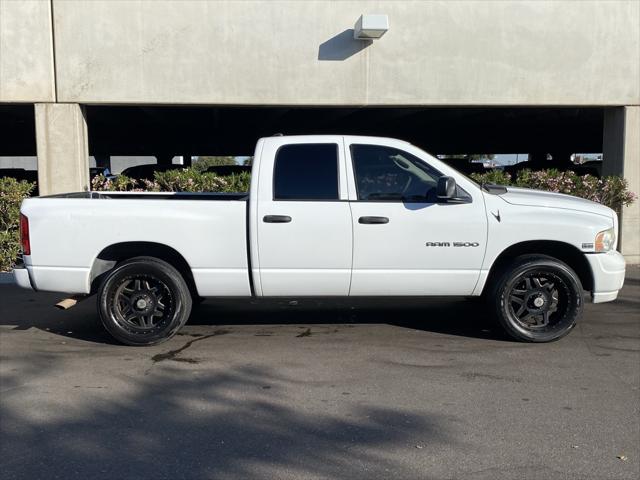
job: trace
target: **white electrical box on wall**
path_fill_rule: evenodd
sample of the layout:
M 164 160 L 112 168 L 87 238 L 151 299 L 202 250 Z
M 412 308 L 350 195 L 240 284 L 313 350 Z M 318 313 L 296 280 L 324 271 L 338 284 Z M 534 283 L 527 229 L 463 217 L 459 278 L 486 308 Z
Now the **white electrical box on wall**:
M 354 26 L 354 38 L 360 40 L 369 40 L 378 39 L 384 35 L 389 29 L 389 25 L 388 16 L 383 14 L 362 14 Z

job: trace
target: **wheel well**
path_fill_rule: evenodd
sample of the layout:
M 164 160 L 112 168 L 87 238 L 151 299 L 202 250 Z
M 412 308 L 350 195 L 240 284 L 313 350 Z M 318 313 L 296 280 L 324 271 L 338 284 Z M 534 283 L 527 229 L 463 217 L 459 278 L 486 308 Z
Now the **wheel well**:
M 593 290 L 593 278 L 591 268 L 584 254 L 577 248 L 569 244 L 556 241 L 528 241 L 515 244 L 504 250 L 493 263 L 483 290 L 485 290 L 490 283 L 502 268 L 508 264 L 515 258 L 521 255 L 530 254 L 538 254 L 553 257 L 565 263 L 575 271 L 581 282 L 584 290 L 589 291 Z
M 95 293 L 105 276 L 119 263 L 125 260 L 139 256 L 146 256 L 158 258 L 170 264 L 179 271 L 187 283 L 193 295 L 197 295 L 197 292 L 191 268 L 188 263 L 180 253 L 171 247 L 163 244 L 152 242 L 125 242 L 111 245 L 102 250 L 96 258 L 93 264 L 90 277 L 91 287 L 91 292 Z

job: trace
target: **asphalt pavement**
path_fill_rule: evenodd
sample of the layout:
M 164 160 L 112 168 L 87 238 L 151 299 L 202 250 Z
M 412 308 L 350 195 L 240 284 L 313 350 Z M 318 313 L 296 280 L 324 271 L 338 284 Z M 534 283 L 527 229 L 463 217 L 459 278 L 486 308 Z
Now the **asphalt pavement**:
M 295 304 L 285 301 L 208 301 L 197 307 L 188 325 L 170 342 L 147 348 L 126 347 L 113 343 L 97 323 L 94 297 L 65 312 L 51 307 L 61 296 L 20 290 L 11 285 L 0 285 L 0 479 L 252 479 L 640 479 L 640 269 L 631 269 L 620 298 L 615 303 L 586 306 L 583 319 L 569 336 L 552 344 L 533 345 L 509 341 L 488 321 L 482 306 L 468 300 L 398 300 L 366 299 L 354 301 L 301 300 Z

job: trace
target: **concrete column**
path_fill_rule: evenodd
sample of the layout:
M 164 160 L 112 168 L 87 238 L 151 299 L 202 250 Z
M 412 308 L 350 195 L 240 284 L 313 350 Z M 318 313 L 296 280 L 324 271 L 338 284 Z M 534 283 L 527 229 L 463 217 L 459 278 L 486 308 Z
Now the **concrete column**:
M 83 107 L 78 104 L 54 103 L 35 104 L 36 138 L 38 162 L 38 181 L 40 195 L 84 191 L 89 189 L 89 165 L 87 125 Z
M 617 107 L 605 109 L 603 140 L 603 175 L 623 175 L 628 182 L 630 190 L 640 196 L 640 106 L 630 106 L 628 107 Z M 620 243 L 619 247 L 629 263 L 636 264 L 640 263 L 640 199 L 628 207 L 624 207 L 620 219 Z

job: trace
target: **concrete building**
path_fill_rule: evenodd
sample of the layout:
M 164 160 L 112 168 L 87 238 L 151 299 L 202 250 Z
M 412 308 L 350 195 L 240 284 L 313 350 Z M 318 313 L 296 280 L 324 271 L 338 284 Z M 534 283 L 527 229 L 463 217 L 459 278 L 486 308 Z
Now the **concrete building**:
M 637 0 L 605 1 L 410 1 L 248 0 L 244 1 L 0 0 L 0 156 L 37 156 L 40 193 L 87 189 L 90 154 L 100 165 L 119 155 L 154 155 L 161 164 L 176 155 L 249 155 L 257 136 L 275 133 L 353 133 L 386 135 L 407 139 L 433 153 L 551 153 L 557 160 L 578 152 L 603 153 L 603 173 L 624 174 L 634 192 L 640 192 L 640 4 Z M 622 250 L 632 262 L 640 262 L 640 201 L 622 212 Z M 390 29 L 379 41 L 354 40 L 352 30 L 357 18 L 366 13 L 388 14 Z

